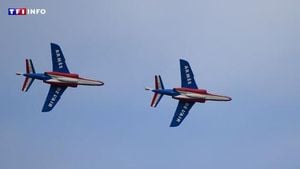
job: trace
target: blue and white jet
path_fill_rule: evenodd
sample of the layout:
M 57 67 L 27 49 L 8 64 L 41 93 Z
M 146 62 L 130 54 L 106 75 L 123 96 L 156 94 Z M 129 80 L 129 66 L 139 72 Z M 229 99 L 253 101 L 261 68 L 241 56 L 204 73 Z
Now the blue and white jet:
M 174 99 L 179 100 L 179 102 L 176 110 L 170 125 L 170 127 L 175 127 L 179 126 L 188 114 L 195 102 L 205 103 L 207 101 L 230 101 L 231 99 L 230 97 L 208 93 L 206 89 L 198 89 L 196 82 L 195 82 L 193 73 L 191 68 L 188 62 L 184 60 L 180 59 L 181 77 L 181 88 L 165 89 L 160 75 L 155 75 L 155 89 L 146 88 L 146 90 L 150 90 L 155 93 L 152 99 L 151 107 L 156 107 L 160 101 L 163 95 L 167 95 L 172 97 Z
M 41 112 L 48 112 L 52 110 L 59 100 L 64 91 L 69 87 L 77 87 L 78 85 L 99 86 L 105 85 L 101 81 L 82 78 L 77 74 L 70 73 L 65 61 L 63 53 L 61 49 L 57 44 L 51 43 L 51 49 L 52 59 L 53 71 L 49 72 L 40 73 L 36 73 L 31 59 L 26 59 L 26 73 L 22 74 L 23 73 L 16 73 L 17 75 L 21 75 L 25 76 L 25 80 L 23 84 L 22 91 L 27 92 L 30 87 L 35 79 L 41 80 L 45 83 L 47 83 L 51 85 L 46 99 L 43 107 Z

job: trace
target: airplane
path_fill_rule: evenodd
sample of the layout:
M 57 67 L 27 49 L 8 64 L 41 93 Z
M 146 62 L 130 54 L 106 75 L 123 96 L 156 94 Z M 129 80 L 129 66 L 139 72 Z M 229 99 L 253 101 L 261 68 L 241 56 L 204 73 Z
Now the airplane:
M 64 91 L 69 87 L 77 87 L 78 85 L 99 86 L 105 85 L 102 81 L 94 80 L 83 78 L 81 78 L 78 74 L 70 73 L 68 68 L 62 51 L 59 45 L 51 43 L 51 48 L 52 62 L 53 70 L 48 72 L 40 73 L 36 73 L 31 59 L 26 59 L 26 73 L 21 73 L 17 72 L 16 75 L 21 75 L 25 76 L 25 80 L 23 84 L 22 91 L 27 92 L 30 87 L 35 79 L 41 80 L 45 83 L 50 84 L 50 88 L 42 110 L 42 112 L 48 112 L 52 110 L 59 100 Z
M 209 93 L 204 89 L 198 89 L 197 85 L 194 79 L 194 75 L 191 68 L 189 64 L 186 60 L 180 59 L 181 81 L 181 88 L 165 89 L 160 75 L 155 75 L 155 90 L 148 87 L 144 89 L 154 92 L 151 103 L 151 107 L 156 107 L 160 101 L 163 95 L 167 95 L 172 97 L 174 99 L 179 100 L 179 102 L 176 110 L 170 125 L 170 127 L 175 127 L 179 126 L 188 114 L 195 102 L 204 103 L 207 101 L 231 101 L 232 99 L 227 96 L 218 95 Z

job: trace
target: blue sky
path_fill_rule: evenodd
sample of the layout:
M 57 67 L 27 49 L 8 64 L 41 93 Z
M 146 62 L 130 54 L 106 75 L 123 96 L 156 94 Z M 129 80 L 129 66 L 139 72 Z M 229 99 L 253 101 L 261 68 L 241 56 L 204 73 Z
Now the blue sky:
M 295 169 L 300 167 L 300 125 L 299 121 L 300 65 L 300 14 L 299 10 L 300 2 L 296 0 L 257 0 L 247 1 L 229 0 L 189 1 L 128 0 L 86 1 L 13 1 L 3 0 L 0 6 L 1 30 L 0 28 L 1 61 L 0 73 L 2 80 L 0 94 L 1 115 L 0 122 L 0 168 L 11 169 L 83 169 L 115 168 L 132 169 L 172 168 L 241 169 Z M 15 71 L 25 71 L 25 58 L 31 58 L 38 72 L 51 71 L 50 41 L 59 44 L 62 48 L 70 71 L 88 77 L 104 81 L 105 85 L 101 87 L 81 87 L 68 89 L 52 112 L 45 113 L 41 111 L 49 86 L 36 80 L 27 93 L 21 93 L 23 79 L 14 75 Z M 178 101 L 164 97 L 156 109 L 150 107 L 151 93 L 144 91 L 144 86 L 153 86 L 155 74 L 161 74 L 165 86 L 170 88 L 180 86 L 179 58 L 187 59 L 191 64 L 198 86 L 212 92 L 227 95 L 234 99 L 230 102 L 211 102 L 195 105 L 179 128 L 168 128 Z M 7 16 L 8 7 L 46 8 L 48 14 L 41 16 Z

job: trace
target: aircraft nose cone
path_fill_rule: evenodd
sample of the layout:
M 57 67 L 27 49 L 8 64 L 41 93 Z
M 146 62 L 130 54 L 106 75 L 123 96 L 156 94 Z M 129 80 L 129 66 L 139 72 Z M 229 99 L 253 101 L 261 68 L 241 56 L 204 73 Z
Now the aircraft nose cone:
M 228 97 L 228 101 L 231 101 L 233 99 L 230 97 Z

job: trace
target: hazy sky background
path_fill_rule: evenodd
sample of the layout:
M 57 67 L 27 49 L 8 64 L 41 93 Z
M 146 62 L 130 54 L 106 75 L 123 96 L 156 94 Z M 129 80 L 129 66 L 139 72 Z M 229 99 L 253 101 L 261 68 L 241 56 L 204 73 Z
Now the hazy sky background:
M 5 0 L 0 3 L 1 88 L 0 93 L 0 169 L 7 169 L 135 169 L 171 168 L 176 169 L 188 168 L 193 169 L 300 169 L 300 103 L 299 99 L 300 89 L 300 0 L 197 0 L 193 1 L 153 0 L 57 1 L 27 1 Z M 52 112 L 46 113 L 40 112 L 50 86 L 39 81 L 35 81 L 27 93 L 20 92 L 24 78 L 15 76 L 16 71 L 25 71 L 25 58 L 31 58 L 37 72 L 52 71 L 50 48 L 50 42 L 58 43 L 63 50 L 70 71 L 85 77 L 97 79 L 106 82 L 103 87 L 92 87 L 80 86 L 76 89 L 68 88 Z M 177 101 L 167 97 L 163 97 L 157 108 L 150 108 L 152 93 L 144 91 L 145 86 L 154 87 L 154 74 L 161 74 L 165 87 L 180 87 L 179 58 L 187 59 L 191 64 L 198 86 L 211 92 L 230 96 L 234 99 L 230 102 L 208 102 L 204 104 L 196 104 L 180 127 L 168 128 L 177 105 Z M 11 7 L 46 8 L 46 15 L 32 16 L 8 16 L 7 11 Z

